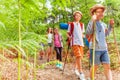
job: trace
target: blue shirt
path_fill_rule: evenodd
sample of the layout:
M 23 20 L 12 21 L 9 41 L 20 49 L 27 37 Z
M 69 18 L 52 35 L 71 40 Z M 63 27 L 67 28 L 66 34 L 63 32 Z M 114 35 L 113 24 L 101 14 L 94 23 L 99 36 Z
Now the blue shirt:
M 95 29 L 96 32 L 95 37 L 96 35 L 96 39 L 95 42 L 96 40 L 95 50 L 98 51 L 102 51 L 107 50 L 106 36 L 110 34 L 111 30 L 111 28 L 110 24 L 107 30 L 107 25 L 104 23 L 100 21 L 96 21 L 96 31 Z M 90 21 L 88 24 L 86 32 L 87 35 L 93 34 L 93 21 Z M 91 39 L 90 41 L 89 48 L 92 49 L 93 49 L 93 43 Z

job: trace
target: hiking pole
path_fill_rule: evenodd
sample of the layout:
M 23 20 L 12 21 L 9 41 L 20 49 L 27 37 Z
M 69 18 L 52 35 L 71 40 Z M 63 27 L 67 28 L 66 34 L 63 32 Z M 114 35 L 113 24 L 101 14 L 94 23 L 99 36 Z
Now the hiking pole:
M 94 73 L 95 75 L 94 70 L 95 60 L 94 62 L 95 58 L 95 44 L 96 42 L 95 41 L 96 37 L 95 39 L 96 35 L 96 22 L 94 20 L 93 25 L 93 48 L 92 61 L 92 80 L 94 80 Z
M 114 43 L 116 47 L 117 57 L 118 55 L 118 60 L 119 62 L 118 63 L 120 64 L 120 56 L 118 47 L 117 43 L 116 38 L 114 27 L 113 26 L 113 31 Z M 114 15 L 113 12 L 114 11 L 110 12 L 113 14 L 111 15 Z M 111 8 L 110 6 L 110 10 L 112 10 Z M 110 15 L 107 16 L 112 17 Z
M 116 47 L 116 50 L 118 58 L 119 64 L 120 62 L 120 56 L 117 43 L 116 38 L 114 27 L 113 26 L 113 31 L 114 43 Z
M 68 52 L 69 54 L 70 43 L 68 43 L 67 53 L 65 57 L 65 60 L 62 73 L 63 75 L 65 67 L 67 60 Z

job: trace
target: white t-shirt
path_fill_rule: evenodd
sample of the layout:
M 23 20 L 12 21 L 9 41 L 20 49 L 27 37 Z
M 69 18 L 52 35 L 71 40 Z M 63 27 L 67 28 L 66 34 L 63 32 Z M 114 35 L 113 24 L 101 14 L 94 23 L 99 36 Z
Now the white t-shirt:
M 48 35 L 48 43 L 52 43 L 53 34 L 49 33 L 48 33 L 47 37 Z
M 84 24 L 81 30 L 81 28 L 80 23 L 73 22 L 74 26 L 73 33 L 73 37 L 71 34 L 72 40 L 71 41 L 71 45 L 77 45 L 84 46 L 83 39 L 83 37 L 82 36 L 85 31 L 84 28 Z M 69 24 L 68 31 L 69 33 L 71 29 L 70 30 L 71 26 Z

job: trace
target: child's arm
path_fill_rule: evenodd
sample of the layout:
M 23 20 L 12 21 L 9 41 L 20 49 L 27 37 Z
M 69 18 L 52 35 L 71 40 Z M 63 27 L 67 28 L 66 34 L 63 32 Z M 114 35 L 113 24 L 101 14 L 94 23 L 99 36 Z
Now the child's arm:
M 84 23 L 83 25 L 82 34 L 82 38 L 85 38 L 85 32 Z
M 111 34 L 112 28 L 109 24 L 108 30 L 106 27 L 105 32 L 105 36 L 109 36 L 110 32 Z
M 93 36 L 93 21 L 91 21 L 93 20 L 89 21 L 86 31 L 86 37 L 89 43 L 90 41 Z
M 70 28 L 71 28 L 70 23 L 67 31 L 67 36 L 70 40 L 71 38 L 71 37 Z
M 113 27 L 114 23 L 114 19 L 110 19 L 109 24 L 109 25 L 108 29 L 105 30 L 105 35 L 108 36 L 112 30 L 112 29 L 114 26 Z
M 93 21 L 89 21 L 86 31 L 87 36 L 88 35 L 93 34 Z

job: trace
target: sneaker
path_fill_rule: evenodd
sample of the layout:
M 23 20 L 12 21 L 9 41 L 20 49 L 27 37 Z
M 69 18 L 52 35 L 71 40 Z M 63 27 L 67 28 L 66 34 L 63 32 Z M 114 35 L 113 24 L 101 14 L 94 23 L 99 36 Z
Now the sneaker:
M 89 77 L 87 80 L 91 80 Z
M 59 63 L 59 69 L 62 70 L 63 70 L 63 68 L 62 64 Z
M 59 68 L 59 64 L 56 64 L 56 67 Z
M 75 73 L 79 78 L 80 74 L 79 71 L 76 69 L 75 68 Z
M 84 74 L 82 73 L 81 72 L 79 76 L 80 80 L 86 80 Z

